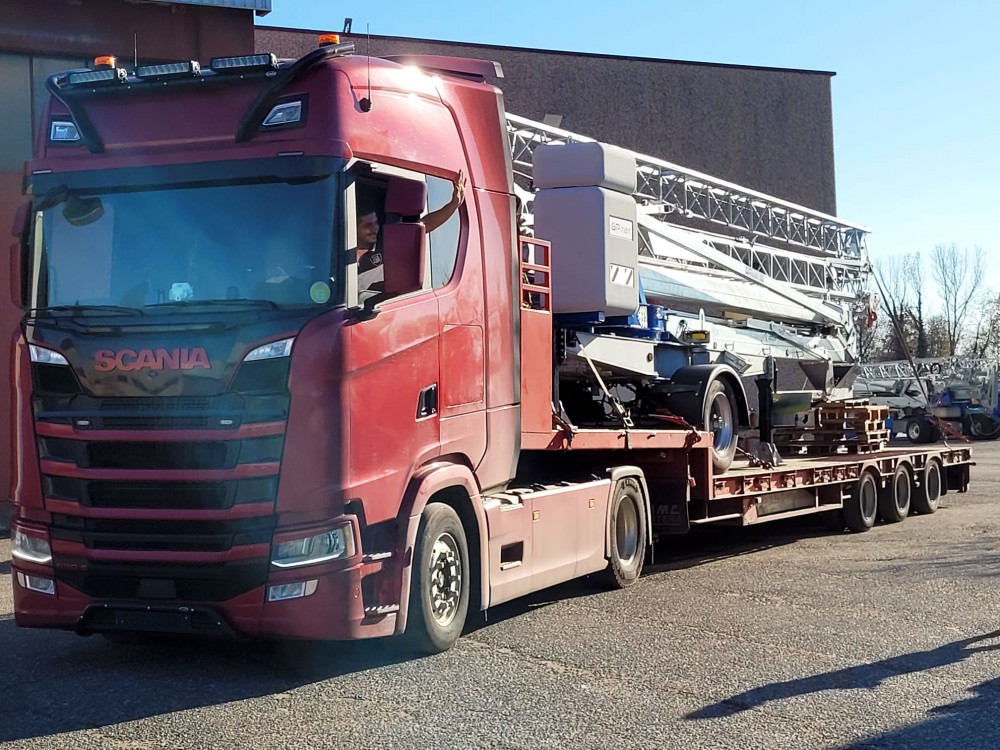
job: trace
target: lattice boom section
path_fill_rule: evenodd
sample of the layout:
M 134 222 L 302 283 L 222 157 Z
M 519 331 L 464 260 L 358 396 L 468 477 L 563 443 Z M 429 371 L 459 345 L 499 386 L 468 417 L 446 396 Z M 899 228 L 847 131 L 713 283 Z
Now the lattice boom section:
M 867 230 L 818 212 L 647 156 L 633 153 L 638 165 L 636 197 L 644 202 L 663 207 L 664 213 L 704 220 L 792 245 L 808 248 L 841 258 L 864 259 L 866 255 L 865 242 Z M 508 131 L 515 170 L 530 178 L 534 147 L 546 143 L 589 142 L 593 139 L 508 114 Z

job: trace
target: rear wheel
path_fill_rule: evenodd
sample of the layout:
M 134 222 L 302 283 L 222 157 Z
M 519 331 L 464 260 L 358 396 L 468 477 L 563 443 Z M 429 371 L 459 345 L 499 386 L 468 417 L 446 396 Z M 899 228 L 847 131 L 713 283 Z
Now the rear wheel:
M 425 508 L 421 519 L 414 551 L 408 619 L 404 637 L 415 650 L 429 655 L 450 649 L 461 635 L 467 617 L 470 594 L 470 581 L 469 556 L 464 528 L 456 512 L 450 507 L 441 503 L 431 503 Z
M 973 440 L 991 440 L 1000 437 L 1000 424 L 984 414 L 973 414 L 968 419 L 966 426 L 966 431 Z
M 904 520 L 910 512 L 912 488 L 912 476 L 909 466 L 904 463 L 899 463 L 891 479 L 879 494 L 878 503 L 879 515 L 885 523 L 897 523 Z
M 849 496 L 845 501 L 843 510 L 845 523 L 852 532 L 861 532 L 868 531 L 874 524 L 878 510 L 878 491 L 877 482 L 872 472 L 866 471 L 861 476 L 857 484 L 852 488 Z
M 632 585 L 639 579 L 645 558 L 647 535 L 645 504 L 639 484 L 633 479 L 623 479 L 616 483 L 609 511 L 610 541 L 609 567 L 603 572 L 603 579 L 608 585 L 618 588 L 625 588 Z
M 937 459 L 930 459 L 919 475 L 920 479 L 919 485 L 914 487 L 912 499 L 912 506 L 914 511 L 921 514 L 932 514 L 938 509 L 942 486 L 941 465 Z
M 712 459 L 714 473 L 724 473 L 730 466 L 735 456 L 738 436 L 736 403 L 731 388 L 722 381 L 716 380 L 709 384 L 703 400 L 703 429 L 712 433 L 713 439 Z

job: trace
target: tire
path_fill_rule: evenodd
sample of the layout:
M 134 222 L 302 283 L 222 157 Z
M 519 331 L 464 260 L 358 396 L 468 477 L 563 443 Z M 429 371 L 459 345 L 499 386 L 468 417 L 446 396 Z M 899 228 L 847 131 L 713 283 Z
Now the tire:
M 933 434 L 933 430 L 932 426 L 923 416 L 911 417 L 907 425 L 906 434 L 911 443 L 916 444 L 925 444 L 931 442 L 931 438 Z
M 919 486 L 914 486 L 912 497 L 912 507 L 915 512 L 921 514 L 932 514 L 938 509 L 942 486 L 942 474 L 940 462 L 936 459 L 930 459 L 919 474 L 920 480 Z
M 849 497 L 845 500 L 843 509 L 845 523 L 852 532 L 865 532 L 873 527 L 878 511 L 878 488 L 875 476 L 871 471 L 865 471 L 861 476 L 857 484 L 852 487 Z
M 441 503 L 431 503 L 423 510 L 414 550 L 408 618 L 404 639 L 413 650 L 425 654 L 436 654 L 450 649 L 461 635 L 467 618 L 470 595 L 470 576 L 469 555 L 465 532 L 457 513 L 450 507 Z
M 713 433 L 712 461 L 714 473 L 724 473 L 731 465 L 736 453 L 738 438 L 738 419 L 735 400 L 730 386 L 719 380 L 715 380 L 707 386 L 702 405 L 702 429 Z
M 878 507 L 879 515 L 885 523 L 897 523 L 905 520 L 910 511 L 913 481 L 910 467 L 906 464 L 901 462 L 897 466 L 891 479 L 878 495 Z
M 644 499 L 638 482 L 633 479 L 623 479 L 616 483 L 609 509 L 609 534 L 610 538 L 609 565 L 600 575 L 605 584 L 613 588 L 626 588 L 638 582 L 644 563 L 647 539 L 647 523 Z
M 1000 424 L 989 417 L 981 414 L 973 414 L 968 418 L 968 422 L 966 426 L 966 431 L 973 440 L 993 440 L 1000 437 Z

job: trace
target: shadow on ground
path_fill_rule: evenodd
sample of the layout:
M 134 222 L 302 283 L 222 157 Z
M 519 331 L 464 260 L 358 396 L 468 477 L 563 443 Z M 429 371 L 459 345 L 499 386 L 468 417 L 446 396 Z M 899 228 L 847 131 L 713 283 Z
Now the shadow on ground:
M 890 678 L 905 674 L 930 670 L 958 663 L 976 654 L 1000 649 L 1000 643 L 977 645 L 985 641 L 1000 638 L 1000 630 L 950 642 L 932 649 L 900 655 L 865 664 L 832 671 L 792 680 L 765 685 L 730 697 L 688 714 L 685 718 L 692 720 L 724 718 L 771 703 L 828 690 L 874 689 Z M 935 709 L 935 713 L 948 713 L 952 706 Z M 854 747 L 883 747 L 869 742 Z M 966 711 L 964 700 L 955 711 Z M 991 703 L 995 701 L 996 693 L 991 691 Z M 1000 726 L 994 735 L 1000 739 Z M 963 749 L 970 747 L 959 743 Z M 1000 746 L 995 743 L 990 748 Z
M 928 719 L 919 723 L 883 733 L 843 747 L 838 750 L 917 750 L 950 747 L 965 750 L 996 750 L 1000 745 L 1000 726 L 995 719 L 1000 705 L 1000 678 L 995 678 L 973 686 L 970 697 L 932 710 Z

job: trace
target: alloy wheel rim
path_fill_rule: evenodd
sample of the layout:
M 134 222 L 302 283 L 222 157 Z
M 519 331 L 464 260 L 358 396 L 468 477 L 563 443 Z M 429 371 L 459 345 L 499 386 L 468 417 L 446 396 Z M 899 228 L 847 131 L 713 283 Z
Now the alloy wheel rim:
M 432 615 L 437 623 L 442 626 L 448 626 L 455 618 L 461 598 L 462 574 L 461 559 L 457 542 L 450 533 L 443 533 L 435 541 L 432 547 L 429 563 L 430 601 Z

